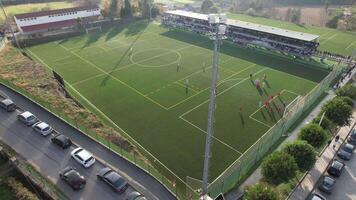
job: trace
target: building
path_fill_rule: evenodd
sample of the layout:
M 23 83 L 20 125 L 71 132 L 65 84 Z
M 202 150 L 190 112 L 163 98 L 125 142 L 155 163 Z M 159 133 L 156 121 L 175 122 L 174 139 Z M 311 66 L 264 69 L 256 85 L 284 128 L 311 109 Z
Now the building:
M 246 22 L 238 20 L 234 20 L 228 19 L 226 24 L 227 26 L 227 30 L 226 35 L 229 40 L 239 45 L 245 46 L 248 45 L 257 46 L 266 49 L 273 50 L 284 53 L 290 54 L 295 56 L 308 57 L 312 56 L 316 51 L 319 45 L 318 40 L 319 36 L 317 35 L 293 31 L 279 28 Z M 212 27 L 208 22 L 208 15 L 178 10 L 164 12 L 162 19 L 162 23 L 171 27 L 186 30 L 205 35 L 212 31 Z
M 31 34 L 49 31 L 63 29 L 68 28 L 72 28 L 78 24 L 78 18 L 81 18 L 81 22 L 87 22 L 98 19 L 101 14 L 100 8 L 96 5 L 94 6 L 76 7 L 63 9 L 44 11 L 30 13 L 18 14 L 14 16 L 15 21 L 19 30 L 23 34 Z

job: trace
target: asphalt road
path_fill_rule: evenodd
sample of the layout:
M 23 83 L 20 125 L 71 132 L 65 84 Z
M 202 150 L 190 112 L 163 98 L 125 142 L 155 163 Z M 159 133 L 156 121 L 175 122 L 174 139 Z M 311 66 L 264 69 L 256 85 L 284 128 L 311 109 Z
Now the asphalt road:
M 72 199 L 101 199 L 105 200 L 116 199 L 124 199 L 127 194 L 135 189 L 142 193 L 150 199 L 171 200 L 176 199 L 169 191 L 156 180 L 144 171 L 90 139 L 75 129 L 45 110 L 24 97 L 0 84 L 0 92 L 10 98 L 21 108 L 29 111 L 35 115 L 42 121 L 44 121 L 51 125 L 55 130 L 71 138 L 75 143 L 89 151 L 96 157 L 113 166 L 127 179 L 132 186 L 124 194 L 120 195 L 113 192 L 107 185 L 96 178 L 96 173 L 105 166 L 97 161 L 93 166 L 88 169 L 83 168 L 70 157 L 70 153 L 76 146 L 64 150 L 51 143 L 50 137 L 44 137 L 34 131 L 17 120 L 17 112 L 8 113 L 0 108 L 0 139 L 11 147 L 35 166 L 43 175 L 47 177 L 61 189 L 66 195 Z M 58 172 L 67 166 L 72 166 L 77 168 L 79 172 L 87 179 L 87 183 L 84 189 L 80 191 L 74 191 L 59 178 Z

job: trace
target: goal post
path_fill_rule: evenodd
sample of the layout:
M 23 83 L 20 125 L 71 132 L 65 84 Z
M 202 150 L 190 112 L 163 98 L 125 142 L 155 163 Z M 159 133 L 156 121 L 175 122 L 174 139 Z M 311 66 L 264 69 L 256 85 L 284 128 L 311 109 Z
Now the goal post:
M 86 33 L 86 34 L 93 33 L 102 32 L 102 30 L 101 26 L 96 26 L 94 27 L 87 28 L 85 29 Z
M 284 110 L 283 117 L 285 118 L 288 116 L 286 115 L 291 115 L 293 112 L 298 110 L 298 106 L 296 106 L 301 98 L 301 97 L 299 94 L 294 100 L 287 105 L 286 106 Z

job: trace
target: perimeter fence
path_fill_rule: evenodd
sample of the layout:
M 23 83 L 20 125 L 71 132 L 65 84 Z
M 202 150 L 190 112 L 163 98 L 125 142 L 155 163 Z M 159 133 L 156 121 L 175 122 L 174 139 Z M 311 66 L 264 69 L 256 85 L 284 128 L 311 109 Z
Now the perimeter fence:
M 224 193 L 243 181 L 254 167 L 257 166 L 260 161 L 283 136 L 300 118 L 303 114 L 309 111 L 316 102 L 335 81 L 343 72 L 346 69 L 346 65 L 342 64 L 338 64 L 323 80 L 306 95 L 300 98 L 296 99 L 296 101 L 279 121 L 272 127 L 258 140 L 233 163 L 218 177 L 214 181 L 209 184 L 208 190 L 211 197 L 217 197 L 220 193 Z

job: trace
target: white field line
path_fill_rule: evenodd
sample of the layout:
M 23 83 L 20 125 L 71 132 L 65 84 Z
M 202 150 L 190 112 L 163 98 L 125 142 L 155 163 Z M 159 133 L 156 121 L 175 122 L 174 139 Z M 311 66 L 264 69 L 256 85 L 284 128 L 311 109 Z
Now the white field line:
M 93 63 L 83 58 L 79 55 L 66 49 L 66 48 L 61 45 L 58 46 L 60 46 L 64 49 L 71 53 L 77 57 L 91 66 L 95 68 L 118 82 L 124 85 L 138 94 L 142 96 L 155 104 L 164 109 L 167 110 L 167 108 L 166 107 L 162 105 L 150 98 L 149 98 L 143 94 L 139 91 L 129 85 L 117 78 L 111 75 L 110 73 L 106 72 L 99 67 Z
M 123 129 L 119 126 L 113 121 L 105 114 L 93 104 L 85 97 L 79 92 L 70 84 L 64 80 L 65 83 L 74 91 L 86 102 L 93 108 L 98 112 L 107 120 L 113 125 L 121 131 L 119 132 L 123 132 L 127 138 L 128 137 L 130 140 L 134 141 L 135 145 L 139 146 L 142 149 L 144 149 L 145 153 L 149 154 L 154 160 L 154 162 L 158 162 L 161 165 L 179 180 L 184 183 L 186 182 L 184 181 L 172 171 L 164 164 L 150 152 L 145 148 L 138 142 L 133 138 Z M 30 53 L 49 69 L 52 70 L 52 68 L 48 65 L 40 58 L 34 53 L 28 49 L 27 49 Z M 146 171 L 144 168 L 138 165 L 140 168 Z M 192 190 L 193 190 L 190 186 L 186 185 L 188 187 Z M 148 172 L 149 174 L 151 173 L 149 172 Z M 154 177 L 153 174 L 152 177 Z
M 248 117 L 270 128 L 272 127 L 272 126 L 265 123 L 253 117 L 254 113 L 255 114 L 260 110 L 266 106 L 264 105 L 259 108 L 253 113 Z M 300 96 L 299 94 L 289 90 L 283 89 L 281 92 L 282 95 L 285 91 L 286 92 L 299 96 Z M 276 96 L 273 98 L 273 100 L 278 97 Z
M 232 147 L 228 144 L 222 141 L 214 136 L 211 137 L 216 140 L 232 150 L 236 152 L 240 155 L 242 155 L 242 153 L 234 148 L 235 147 Z M 206 131 L 205 131 L 199 127 L 195 125 L 189 121 L 182 117 L 178 117 L 187 123 L 191 125 L 202 132 L 204 133 L 202 134 L 206 134 Z
M 211 88 L 209 87 L 206 88 L 191 96 L 173 105 L 168 108 L 169 109 L 171 109 L 187 101 L 203 92 Z M 247 67 L 242 70 L 239 70 L 241 71 L 235 73 L 234 76 L 239 74 L 243 72 L 252 67 L 253 66 L 249 66 Z M 221 83 L 220 82 L 216 85 L 219 86 Z M 222 80 L 223 82 L 226 78 Z M 200 70 L 199 72 L 201 72 Z M 181 80 L 183 80 L 182 78 Z
M 176 82 L 174 83 L 184 88 L 188 87 L 187 86 L 182 84 L 183 83 L 178 82 Z M 191 90 L 195 92 L 196 93 L 198 93 L 198 91 L 194 90 L 189 84 L 188 86 L 189 90 Z
M 223 94 L 231 89 L 236 86 L 244 82 L 245 81 L 250 79 L 250 77 L 246 77 L 248 78 L 245 78 L 237 83 L 229 87 L 221 92 L 220 92 L 215 96 L 217 97 Z M 179 116 L 182 117 L 191 112 L 197 108 L 210 101 L 209 100 L 208 98 L 207 100 L 206 100 L 198 105 L 189 110 L 184 113 Z M 260 70 L 253 74 L 255 75 L 261 73 L 261 72 L 266 70 L 270 68 L 264 68 Z
M 333 35 L 328 38 L 320 43 L 320 44 L 324 44 L 330 40 L 331 39 L 335 37 L 336 35 L 337 37 L 337 33 Z
M 345 50 L 349 49 L 351 47 L 355 44 L 356 44 L 356 41 L 353 42 L 345 48 Z
M 136 65 L 136 63 L 132 63 L 130 64 L 129 64 L 114 70 L 93 76 L 73 83 L 72 85 L 76 85 L 90 80 L 98 77 L 106 75 L 106 73 L 111 73 L 128 68 L 129 67 Z M 171 51 L 160 54 L 141 60 L 138 62 L 137 63 L 141 63 L 147 61 L 164 56 L 164 55 L 172 53 Z M 198 44 L 205 43 L 206 41 L 203 42 L 189 45 L 188 45 L 178 49 L 176 51 L 184 50 L 185 49 Z M 69 52 L 73 53 L 70 51 L 69 51 Z
M 56 62 L 63 61 L 73 56 L 70 56 L 72 55 L 68 56 L 67 56 L 57 59 L 56 59 L 52 62 Z

